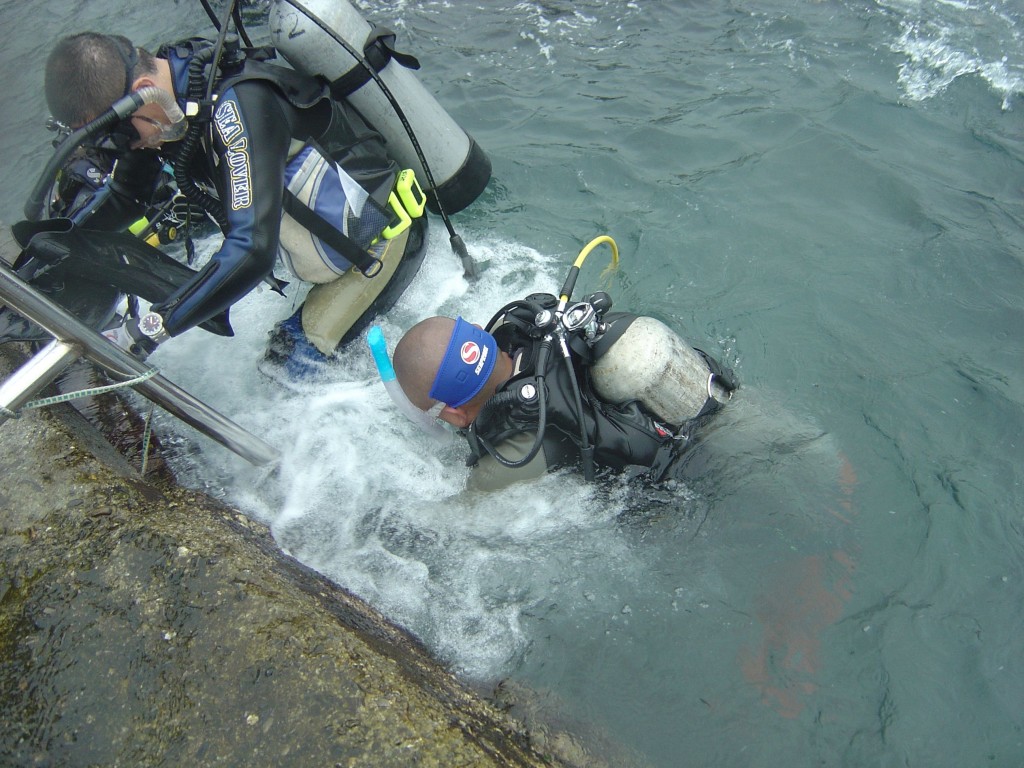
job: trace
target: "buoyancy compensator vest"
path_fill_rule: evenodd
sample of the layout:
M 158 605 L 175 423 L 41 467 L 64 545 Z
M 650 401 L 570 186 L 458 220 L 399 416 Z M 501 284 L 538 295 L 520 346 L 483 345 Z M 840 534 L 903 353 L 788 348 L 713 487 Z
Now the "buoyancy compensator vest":
M 608 313 L 612 300 L 602 292 L 586 298 L 558 320 L 561 352 L 545 354 L 542 348 L 553 327 L 546 321 L 559 302 L 550 294 L 534 294 L 499 311 L 487 326 L 501 348 L 517 361 L 513 376 L 502 384 L 467 431 L 471 466 L 488 454 L 510 469 L 525 464 L 502 457 L 502 445 L 544 429 L 539 448 L 549 469 L 583 460 L 585 474 L 589 463 L 615 471 L 644 466 L 653 480 L 661 479 L 672 458 L 687 446 L 694 432 L 718 410 L 736 387 L 734 376 L 706 354 L 690 347 L 655 319 L 623 313 Z M 663 352 L 656 364 L 624 373 L 619 361 L 649 357 L 652 350 Z M 589 312 L 587 321 L 579 324 L 580 312 Z
M 271 48 L 239 50 L 236 38 L 228 37 L 214 92 L 218 96 L 239 83 L 256 80 L 268 83 L 301 114 L 310 114 L 290 146 L 285 171 L 282 219 L 278 250 L 287 268 L 299 279 L 314 283 L 332 282 L 354 266 L 367 276 L 374 276 L 380 268 L 379 256 L 385 245 L 382 241 L 399 233 L 415 218 L 423 214 L 423 201 L 416 199 L 417 186 L 414 177 L 396 193 L 396 181 L 407 176 L 387 154 L 382 136 L 368 125 L 350 104 L 332 99 L 326 81 L 267 61 L 276 54 Z M 160 49 L 165 56 L 171 50 L 178 58 L 189 59 L 189 98 L 197 98 L 211 75 L 210 42 L 193 37 Z M 218 218 L 217 204 L 190 181 L 178 183 L 190 198 L 205 199 L 204 206 L 224 227 L 223 214 Z M 188 175 L 188 168 L 175 165 L 176 174 Z

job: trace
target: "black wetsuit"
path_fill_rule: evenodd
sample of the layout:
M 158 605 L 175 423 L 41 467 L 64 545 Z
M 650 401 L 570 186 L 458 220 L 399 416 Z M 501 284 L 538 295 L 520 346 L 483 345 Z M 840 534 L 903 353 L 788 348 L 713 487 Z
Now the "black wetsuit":
M 536 438 L 540 402 L 529 387 L 536 389 L 537 362 L 540 339 L 530 332 L 529 323 L 508 322 L 508 317 L 488 329 L 495 337 L 501 350 L 511 355 L 516 364 L 512 376 L 498 389 L 491 402 L 501 404 L 484 408 L 466 433 L 471 452 L 469 463 L 474 467 L 468 486 L 480 490 L 493 490 L 522 479 L 537 477 L 549 470 L 580 463 L 584 440 L 574 391 L 579 391 L 587 442 L 592 448 L 595 467 L 618 472 L 631 467 L 649 468 L 651 477 L 658 480 L 674 455 L 686 447 L 693 432 L 721 406 L 711 399 L 697 417 L 682 425 L 664 424 L 637 402 L 609 403 L 597 396 L 591 382 L 587 358 L 601 355 L 601 345 L 585 350 L 577 343 L 571 356 L 574 370 L 571 375 L 562 355 L 554 350 L 545 366 L 546 426 L 541 447 L 535 458 L 522 467 L 511 468 L 496 460 L 488 449 L 488 445 L 513 463 L 525 458 Z M 609 340 L 617 338 L 636 316 L 620 313 L 607 314 Z M 713 360 L 700 353 L 730 390 L 736 386 L 730 373 L 720 368 Z
M 272 273 L 278 253 L 285 168 L 288 155 L 307 140 L 313 139 L 375 197 L 382 190 L 385 203 L 398 169 L 386 159 L 381 138 L 345 103 L 331 99 L 324 81 L 303 75 L 293 70 L 261 61 L 247 61 L 241 73 L 223 78 L 214 89 L 217 106 L 189 174 L 197 181 L 213 186 L 228 224 L 221 247 L 194 278 L 153 309 L 163 315 L 165 328 L 173 337 L 230 307 Z M 184 107 L 190 61 L 206 42 L 191 40 L 163 47 L 158 55 L 169 60 L 179 104 Z

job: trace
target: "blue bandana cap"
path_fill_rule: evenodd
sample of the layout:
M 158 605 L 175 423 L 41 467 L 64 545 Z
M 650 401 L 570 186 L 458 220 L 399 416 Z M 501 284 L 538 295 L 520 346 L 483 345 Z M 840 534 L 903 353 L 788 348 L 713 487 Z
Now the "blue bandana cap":
M 440 366 L 428 396 L 452 407 L 460 407 L 477 395 L 490 377 L 498 355 L 497 342 L 490 334 L 458 317 Z

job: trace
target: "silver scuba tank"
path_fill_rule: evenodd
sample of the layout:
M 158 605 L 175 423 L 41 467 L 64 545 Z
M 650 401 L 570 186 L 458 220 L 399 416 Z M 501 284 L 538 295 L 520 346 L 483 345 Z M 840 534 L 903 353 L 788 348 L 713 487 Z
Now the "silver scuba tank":
M 370 79 L 345 98 L 385 137 L 389 154 L 404 168 L 412 168 L 428 196 L 430 209 L 438 211 L 433 195 L 438 198 L 446 212 L 453 213 L 463 209 L 479 196 L 490 178 L 491 162 L 473 139 L 457 124 L 422 85 L 412 71 L 389 58 L 378 74 L 399 105 L 412 128 L 433 175 L 436 189 L 427 189 L 429 182 L 402 121 L 377 83 Z M 298 70 L 310 75 L 321 75 L 332 82 L 356 70 L 365 71 L 361 63 L 314 21 L 286 0 L 273 0 L 268 18 L 273 46 Z M 371 34 L 371 25 L 345 0 L 303 0 L 302 5 L 357 51 L 362 52 Z
M 697 416 L 711 396 L 723 404 L 729 397 L 728 391 L 715 381 L 705 360 L 667 326 L 654 318 L 641 316 L 636 318 L 615 342 L 590 368 L 595 389 L 602 398 L 613 403 L 638 400 L 652 413 L 666 422 L 678 426 Z

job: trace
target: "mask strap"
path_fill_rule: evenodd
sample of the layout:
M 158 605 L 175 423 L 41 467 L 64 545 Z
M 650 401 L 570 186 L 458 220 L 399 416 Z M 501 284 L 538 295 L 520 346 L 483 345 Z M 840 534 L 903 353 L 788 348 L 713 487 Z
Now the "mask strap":
M 128 51 L 125 50 L 126 46 L 122 41 L 112 36 L 117 51 L 121 58 L 125 68 L 125 84 L 122 96 L 127 96 L 131 91 L 131 86 L 133 82 L 132 73 L 139 61 L 138 53 L 136 47 L 132 45 L 127 45 Z

